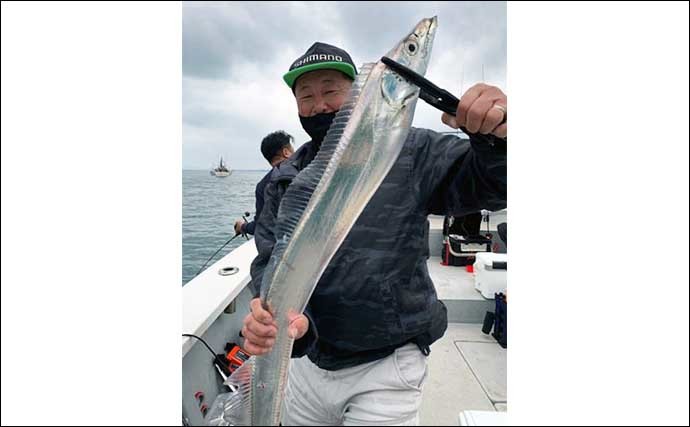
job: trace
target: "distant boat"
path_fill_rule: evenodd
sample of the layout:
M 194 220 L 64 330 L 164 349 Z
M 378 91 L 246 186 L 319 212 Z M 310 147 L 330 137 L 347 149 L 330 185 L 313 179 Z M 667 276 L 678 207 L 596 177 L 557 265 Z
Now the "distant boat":
M 227 168 L 223 162 L 223 159 L 221 155 L 219 166 L 211 170 L 210 173 L 212 176 L 221 177 L 226 177 L 231 175 L 232 171 Z

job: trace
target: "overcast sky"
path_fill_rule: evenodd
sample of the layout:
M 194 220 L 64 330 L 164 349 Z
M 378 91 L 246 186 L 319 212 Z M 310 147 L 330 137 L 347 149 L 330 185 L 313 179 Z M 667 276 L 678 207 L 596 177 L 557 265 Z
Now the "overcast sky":
M 424 17 L 438 16 L 439 23 L 427 76 L 432 82 L 458 96 L 472 85 L 483 80 L 506 90 L 506 2 L 229 2 L 225 3 L 183 3 L 183 96 L 183 148 L 183 169 L 208 169 L 222 155 L 232 169 L 269 169 L 259 150 L 261 139 L 273 130 L 283 129 L 295 137 L 297 147 L 310 139 L 301 127 L 293 94 L 282 79 L 290 64 L 316 41 L 332 44 L 347 50 L 358 68 L 364 63 L 377 60 L 403 38 Z M 418 101 L 413 126 L 445 131 L 450 129 L 440 122 L 440 112 Z

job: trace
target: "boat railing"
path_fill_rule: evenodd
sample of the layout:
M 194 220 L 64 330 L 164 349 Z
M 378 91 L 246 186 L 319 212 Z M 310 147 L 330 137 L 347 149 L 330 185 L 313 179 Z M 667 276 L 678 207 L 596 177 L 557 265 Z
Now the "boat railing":
M 250 281 L 250 266 L 257 253 L 255 242 L 252 239 L 231 251 L 187 283 L 182 288 L 183 297 L 182 318 L 182 327 L 184 333 L 202 336 L 227 307 L 233 302 Z M 184 336 L 182 344 L 182 356 L 186 354 L 196 341 Z

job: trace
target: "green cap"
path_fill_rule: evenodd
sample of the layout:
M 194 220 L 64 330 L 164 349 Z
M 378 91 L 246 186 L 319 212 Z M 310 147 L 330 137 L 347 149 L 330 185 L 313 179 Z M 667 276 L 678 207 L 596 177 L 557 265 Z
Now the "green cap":
M 354 80 L 357 73 L 356 69 L 352 60 L 347 52 L 334 46 L 319 42 L 315 42 L 303 55 L 293 62 L 289 70 L 283 77 L 284 81 L 294 92 L 294 85 L 296 80 L 305 73 L 322 69 L 331 69 L 339 71 L 343 73 Z

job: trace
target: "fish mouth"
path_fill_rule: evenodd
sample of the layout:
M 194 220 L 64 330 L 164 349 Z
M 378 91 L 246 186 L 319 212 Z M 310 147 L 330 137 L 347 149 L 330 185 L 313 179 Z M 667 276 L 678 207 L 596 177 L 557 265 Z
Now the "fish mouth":
M 429 21 L 427 25 L 426 32 L 426 38 L 425 43 L 427 48 L 426 51 L 430 53 L 435 39 L 435 36 L 438 25 L 438 20 L 437 16 L 433 16 L 433 17 L 428 19 Z
M 415 71 L 423 75 L 426 71 L 430 58 L 438 25 L 438 19 L 436 15 L 430 18 L 426 18 L 418 25 L 417 29 L 413 34 L 420 42 L 423 41 L 423 47 L 420 51 L 422 60 Z
M 428 27 L 427 33 L 427 37 L 429 37 L 429 43 L 433 43 L 438 25 L 438 20 L 437 16 L 433 16 L 430 20 Z

